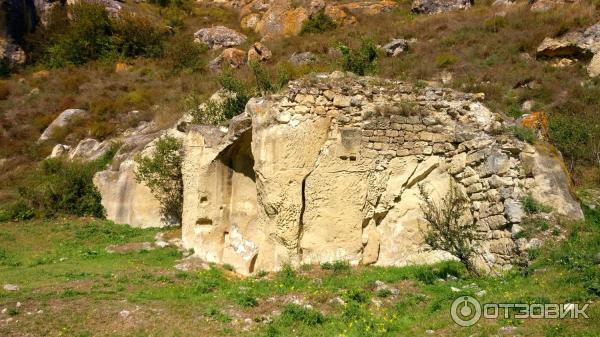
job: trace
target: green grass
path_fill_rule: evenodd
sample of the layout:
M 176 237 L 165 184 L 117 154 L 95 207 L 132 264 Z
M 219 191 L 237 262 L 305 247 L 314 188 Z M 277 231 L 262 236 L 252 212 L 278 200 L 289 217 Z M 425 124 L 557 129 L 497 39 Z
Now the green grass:
M 158 230 L 133 228 L 93 219 L 63 219 L 48 221 L 9 222 L 0 224 L 0 281 L 21 286 L 20 292 L 0 292 L 0 308 L 8 308 L 0 319 L 11 317 L 19 320 L 18 330 L 12 323 L 0 326 L 0 336 L 18 336 L 18 331 L 36 335 L 103 336 L 185 336 L 199 334 L 215 336 L 423 336 L 428 329 L 445 336 L 495 335 L 502 326 L 517 326 L 518 333 L 524 336 L 593 336 L 600 328 L 598 298 L 600 294 L 600 271 L 594 257 L 600 250 L 600 213 L 586 210 L 587 221 L 566 226 L 567 241 L 542 247 L 529 267 L 499 276 L 471 277 L 459 263 L 443 263 L 432 266 L 414 266 L 399 268 L 351 267 L 345 262 L 334 263 L 324 269 L 304 267 L 296 270 L 286 265 L 279 273 L 266 273 L 241 279 L 225 268 L 215 266 L 200 272 L 183 272 L 173 268 L 181 254 L 173 248 L 159 249 L 139 253 L 111 254 L 105 252 L 106 245 L 151 241 Z M 481 289 L 486 290 L 481 302 L 518 302 L 537 303 L 560 302 L 592 303 L 589 311 L 590 319 L 553 321 L 501 319 L 497 321 L 481 321 L 475 327 L 461 328 L 451 321 L 448 311 L 453 300 L 460 295 L 474 295 Z M 377 279 L 399 290 L 398 295 L 376 290 Z M 118 314 L 122 310 L 131 311 L 125 325 Z M 452 291 L 451 286 L 460 289 L 458 293 Z M 16 309 L 17 300 L 24 305 Z M 334 301 L 338 296 L 345 304 Z

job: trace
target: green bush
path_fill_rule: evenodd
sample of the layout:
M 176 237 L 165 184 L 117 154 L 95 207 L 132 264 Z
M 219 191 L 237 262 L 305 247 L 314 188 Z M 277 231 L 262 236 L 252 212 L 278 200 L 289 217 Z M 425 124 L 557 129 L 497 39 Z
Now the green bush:
M 477 238 L 476 225 L 474 221 L 464 221 L 463 216 L 470 206 L 468 200 L 456 184 L 450 182 L 449 191 L 442 199 L 439 203 L 435 202 L 422 184 L 419 185 L 420 196 L 422 200 L 421 209 L 423 213 L 423 217 L 428 227 L 425 234 L 425 242 L 433 249 L 438 249 L 446 251 L 457 257 L 465 266 L 471 272 L 476 275 L 477 271 L 471 260 L 474 253 L 474 249 L 471 242 Z
M 51 67 L 60 67 L 70 64 L 82 64 L 90 60 L 94 60 L 111 51 L 112 47 L 110 38 L 113 30 L 109 16 L 103 5 L 94 3 L 78 2 L 70 7 L 70 20 L 67 21 L 67 26 L 63 28 L 64 31 L 51 37 L 51 45 L 48 49 L 46 63 Z
M 217 125 L 225 120 L 223 108 L 223 104 L 219 102 L 214 101 L 210 101 L 210 100 L 203 104 L 200 103 L 198 99 L 195 95 L 191 95 L 186 98 L 186 102 L 184 104 L 187 106 L 186 111 L 188 110 L 192 117 L 192 123 L 196 124 L 213 125 Z
M 600 132 L 600 124 L 591 117 L 575 115 L 551 114 L 549 120 L 549 138 L 558 148 L 564 155 L 573 161 L 581 161 L 600 165 L 600 137 L 596 137 Z
M 304 22 L 301 29 L 301 34 L 312 33 L 321 33 L 326 31 L 333 30 L 337 27 L 336 23 L 328 16 L 324 13 L 324 9 L 318 12 L 318 13 L 311 15 L 309 19 Z
M 224 73 L 219 78 L 219 82 L 222 88 L 233 94 L 222 103 L 223 113 L 224 118 L 229 119 L 242 113 L 245 109 L 245 107 L 252 95 L 252 91 L 240 80 L 233 77 L 231 73 Z
M 199 72 L 205 72 L 207 63 L 206 60 L 206 55 L 208 48 L 205 44 L 195 43 L 191 37 L 186 35 L 182 35 L 174 37 L 168 41 L 167 45 L 164 51 L 164 57 L 169 68 L 176 72 L 182 71 Z
M 342 66 L 345 71 L 349 71 L 361 76 L 368 74 L 376 73 L 377 67 L 376 63 L 377 55 L 377 51 L 375 46 L 371 40 L 363 40 L 359 49 L 354 50 L 345 45 L 340 43 L 338 47 L 342 54 Z
M 161 29 L 146 17 L 124 13 L 112 21 L 112 26 L 113 34 L 110 39 L 114 49 L 123 57 L 133 57 L 142 56 L 153 57 L 161 55 L 163 47 L 163 42 L 166 36 L 166 30 Z
M 159 27 L 146 17 L 125 13 L 116 18 L 110 18 L 104 6 L 98 3 L 78 2 L 68 7 L 68 11 L 53 11 L 49 18 L 49 23 L 37 33 L 30 37 L 27 46 L 32 50 L 33 60 L 44 62 L 48 67 L 61 67 L 72 64 L 78 65 L 105 57 L 154 57 L 162 55 L 163 45 L 167 31 Z
M 534 130 L 530 128 L 518 126 L 513 126 L 509 128 L 509 130 L 512 134 L 520 140 L 523 141 L 533 144 L 536 140 L 537 138 L 536 134 Z
M 106 166 L 99 161 L 91 162 L 69 162 L 63 159 L 53 158 L 41 162 L 38 168 L 26 179 L 26 183 L 18 188 L 19 193 L 24 205 L 41 217 L 50 217 L 62 214 L 70 214 L 80 216 L 91 216 L 103 218 L 106 212 L 101 204 L 101 197 L 92 180 L 95 173 Z M 32 217 L 30 213 L 22 205 L 19 212 L 15 213 L 15 219 Z
M 287 320 L 294 322 L 301 322 L 306 325 L 313 326 L 320 325 L 324 323 L 326 319 L 324 315 L 318 311 L 313 309 L 308 308 L 295 304 L 287 304 L 284 309 L 282 313 L 282 319 Z
M 138 165 L 135 173 L 137 181 L 143 183 L 150 188 L 153 194 L 159 201 L 161 205 L 161 214 L 166 222 L 177 224 L 181 224 L 183 200 L 183 187 L 181 167 L 182 157 L 181 158 L 182 141 L 170 136 L 166 136 L 159 139 L 156 144 L 155 152 L 150 156 L 142 156 L 135 158 Z

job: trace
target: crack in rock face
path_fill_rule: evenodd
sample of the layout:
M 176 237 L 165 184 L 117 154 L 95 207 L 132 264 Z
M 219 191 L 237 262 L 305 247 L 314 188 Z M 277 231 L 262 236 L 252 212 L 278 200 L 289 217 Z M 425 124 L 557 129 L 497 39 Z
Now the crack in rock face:
M 525 164 L 558 160 L 507 134 L 499 132 L 503 127 L 498 117 L 479 102 L 479 96 L 436 87 L 417 88 L 407 83 L 334 72 L 330 74 L 318 74 L 290 83 L 287 91 L 267 97 L 255 98 L 248 103 L 245 113 L 233 119 L 228 130 L 204 126 L 191 128 L 185 141 L 183 239 L 184 245 L 205 261 L 232 265 L 238 273 L 249 274 L 259 270 L 277 271 L 285 264 L 318 263 L 345 260 L 352 264 L 401 265 L 436 262 L 455 258 L 446 252 L 430 250 L 423 242 L 423 231 L 426 225 L 422 217 L 419 185 L 425 185 L 435 202 L 444 197 L 453 181 L 468 198 L 471 206 L 464 220 L 477 223 L 481 240 L 475 243 L 477 248 L 476 267 L 489 272 L 510 269 L 515 247 L 510 230 L 521 221 L 520 198 L 533 193 L 564 216 L 579 218 L 583 215 L 568 189 L 568 180 L 560 167 L 532 168 Z M 557 182 L 551 190 L 547 185 L 548 181 Z

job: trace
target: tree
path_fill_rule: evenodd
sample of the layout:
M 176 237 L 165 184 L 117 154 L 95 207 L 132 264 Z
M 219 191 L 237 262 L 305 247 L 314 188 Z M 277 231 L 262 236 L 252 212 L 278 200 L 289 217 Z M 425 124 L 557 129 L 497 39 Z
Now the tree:
M 475 221 L 466 221 L 465 214 L 469 209 L 469 201 L 457 185 L 451 181 L 449 192 L 444 196 L 440 202 L 433 201 L 430 194 L 421 183 L 419 189 L 422 201 L 421 208 L 424 218 L 427 223 L 428 227 L 425 233 L 425 242 L 434 249 L 438 249 L 446 251 L 457 257 L 465 266 L 470 273 L 477 273 L 471 259 L 474 253 L 473 242 L 477 237 Z
M 155 152 L 150 156 L 139 156 L 136 160 L 138 166 L 136 172 L 136 180 L 144 184 L 149 187 L 152 193 L 159 201 L 161 205 L 161 214 L 166 222 L 181 224 L 182 218 L 183 194 L 183 184 L 181 168 L 182 160 L 181 152 L 182 146 L 182 141 L 170 136 L 161 137 L 157 142 Z

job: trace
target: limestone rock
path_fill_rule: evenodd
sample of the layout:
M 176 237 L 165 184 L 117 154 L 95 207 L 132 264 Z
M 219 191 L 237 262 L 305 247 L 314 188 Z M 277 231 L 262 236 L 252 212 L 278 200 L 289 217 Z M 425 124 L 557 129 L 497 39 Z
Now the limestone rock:
M 227 48 L 216 58 L 212 60 L 209 64 L 209 70 L 216 71 L 222 69 L 225 67 L 236 69 L 239 68 L 246 63 L 246 53 L 242 50 L 235 48 Z
M 71 146 L 60 144 L 56 144 L 53 148 L 51 153 L 48 158 L 56 158 L 66 156 L 68 155 L 70 150 L 71 150 Z
M 178 138 L 183 138 L 183 133 L 178 131 L 176 126 L 166 130 L 159 130 L 151 123 L 142 123 L 136 128 L 128 130 L 120 138 L 113 140 L 122 144 L 108 169 L 96 173 L 93 180 L 102 198 L 102 203 L 107 213 L 107 218 L 117 223 L 129 224 L 134 227 L 161 227 L 174 225 L 161 217 L 160 212 L 160 203 L 152 194 L 149 188 L 143 184 L 136 181 L 135 176 L 136 165 L 135 158 L 138 154 L 151 155 L 154 150 L 154 146 L 160 137 L 166 134 Z
M 580 1 L 578 0 L 535 0 L 530 2 L 531 3 L 532 3 L 530 10 L 536 12 L 543 12 L 551 10 L 559 6 L 569 4 L 577 3 Z
M 88 138 L 79 142 L 77 146 L 73 150 L 69 151 L 69 159 L 74 160 L 72 159 L 94 160 L 98 159 L 108 151 L 112 145 L 111 141 L 100 142 L 94 139 Z
M 295 65 L 306 65 L 310 64 L 315 63 L 317 59 L 315 55 L 311 52 L 302 52 L 298 53 L 294 53 L 290 58 L 290 62 L 294 64 Z
M 18 285 L 12 284 L 4 284 L 3 287 L 4 290 L 7 291 L 11 292 L 15 292 L 20 290 L 20 287 Z
M 10 68 L 16 67 L 24 64 L 26 60 L 26 55 L 22 48 L 16 44 L 12 42 L 10 38 L 0 36 L 0 62 L 6 62 Z
M 538 48 L 537 51 L 537 56 L 549 58 L 554 57 L 567 57 L 586 58 L 600 51 L 600 23 L 598 23 L 589 27 L 583 31 L 576 31 L 570 32 L 562 36 L 555 38 L 545 38 Z
M 408 49 L 408 41 L 404 39 L 395 39 L 383 46 L 383 50 L 385 51 L 387 55 L 394 56 L 394 57 L 399 55 L 404 52 Z
M 596 53 L 598 54 L 595 54 L 587 68 L 589 76 L 592 77 L 596 77 L 600 75 L 600 53 Z
M 472 2 L 469 0 L 414 0 L 412 6 L 412 11 L 416 13 L 433 14 L 467 9 L 472 6 Z
M 216 27 L 205 28 L 198 30 L 194 35 L 196 41 L 206 44 L 209 48 L 214 49 L 224 48 L 241 45 L 247 40 L 246 36 L 232 29 L 222 26 L 214 26 Z
M 39 138 L 38 141 L 39 142 L 47 141 L 49 139 L 53 136 L 57 129 L 61 128 L 66 127 L 69 123 L 78 118 L 83 118 L 88 115 L 87 111 L 79 109 L 66 109 L 54 120 L 51 123 L 44 131 Z
M 257 42 L 252 45 L 248 52 L 248 62 L 260 62 L 269 60 L 272 56 L 272 52 L 265 46 L 261 43 Z
M 530 190 L 532 197 L 540 203 L 551 206 L 557 214 L 574 219 L 583 219 L 583 213 L 579 204 L 570 192 L 571 186 L 564 164 L 558 156 L 547 149 L 543 149 L 532 154 L 522 153 L 522 158 L 524 169 L 534 178 L 534 185 Z
M 175 128 L 168 131 L 184 140 L 183 176 L 184 188 L 182 239 L 184 247 L 194 251 L 193 258 L 205 263 L 230 263 L 239 274 L 251 274 L 259 270 L 276 271 L 284 264 L 318 263 L 345 260 L 352 264 L 403 265 L 429 263 L 457 259 L 447 252 L 433 250 L 424 243 L 423 232 L 426 226 L 421 209 L 420 185 L 429 190 L 434 201 L 439 202 L 446 194 L 451 183 L 455 183 L 474 206 L 463 214 L 463 221 L 477 224 L 481 239 L 477 240 L 477 265 L 487 271 L 509 270 L 516 245 L 508 228 L 518 220 L 516 202 L 527 193 L 544 193 L 547 201 L 560 213 L 577 218 L 582 212 L 568 191 L 568 179 L 564 172 L 539 159 L 541 149 L 530 148 L 512 136 L 496 134 L 497 116 L 479 102 L 479 96 L 437 87 L 417 87 L 407 83 L 335 72 L 331 74 L 317 74 L 289 83 L 287 91 L 249 100 L 245 112 L 220 126 L 189 125 L 185 134 Z M 110 219 L 139 226 L 161 225 L 157 202 L 145 187 L 134 180 L 135 154 L 152 152 L 152 144 L 163 132 L 139 130 L 126 138 L 110 169 L 97 174 L 95 179 Z M 375 107 L 394 102 L 408 102 L 419 106 L 421 113 L 409 115 L 391 108 L 382 113 Z M 555 155 L 550 162 L 560 161 Z

